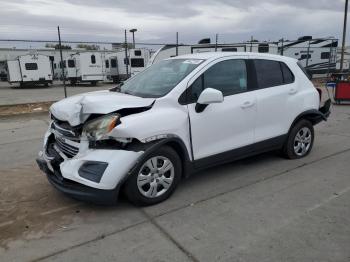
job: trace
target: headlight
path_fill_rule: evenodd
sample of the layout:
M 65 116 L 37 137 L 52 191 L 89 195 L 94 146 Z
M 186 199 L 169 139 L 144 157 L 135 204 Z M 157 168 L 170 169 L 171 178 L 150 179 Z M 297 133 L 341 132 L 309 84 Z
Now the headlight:
M 109 133 L 117 124 L 120 117 L 120 115 L 116 114 L 112 115 L 109 115 L 98 118 L 93 120 L 89 122 L 84 125 L 83 132 L 89 140 L 98 140 L 103 139 L 105 135 Z

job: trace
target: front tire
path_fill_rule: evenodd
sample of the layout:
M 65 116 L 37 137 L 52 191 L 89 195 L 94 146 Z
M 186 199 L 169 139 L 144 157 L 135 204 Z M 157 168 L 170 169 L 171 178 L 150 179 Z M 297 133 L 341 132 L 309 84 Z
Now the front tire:
M 174 191 L 181 177 L 182 169 L 181 160 L 176 152 L 171 147 L 164 146 L 151 153 L 140 163 L 138 165 L 133 174 L 129 177 L 124 186 L 125 193 L 129 201 L 136 205 L 145 206 L 159 203 L 167 199 Z
M 314 140 L 314 129 L 312 123 L 306 119 L 302 119 L 295 124 L 291 129 L 289 133 L 288 138 L 283 148 L 283 153 L 286 158 L 291 159 L 296 159 L 301 158 L 307 156 L 310 152 L 312 148 Z

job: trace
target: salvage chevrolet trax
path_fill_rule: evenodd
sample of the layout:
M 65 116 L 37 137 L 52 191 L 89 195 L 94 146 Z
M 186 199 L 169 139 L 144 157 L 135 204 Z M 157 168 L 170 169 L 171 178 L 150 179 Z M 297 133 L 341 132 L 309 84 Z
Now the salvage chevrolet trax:
M 55 188 L 75 198 L 98 203 L 115 203 L 119 192 L 123 191 L 132 204 L 147 205 L 158 203 L 166 199 L 172 194 L 180 180 L 192 172 L 211 166 L 272 150 L 280 150 L 287 158 L 292 159 L 304 157 L 311 151 L 314 139 L 314 125 L 327 118 L 329 114 L 330 101 L 320 108 L 320 95 L 296 60 L 287 57 L 252 53 L 226 53 L 205 53 L 181 56 L 165 60 L 155 64 L 114 89 L 73 96 L 53 104 L 50 109 L 51 122 L 44 139 L 44 147 L 37 160 L 39 167 L 47 174 L 47 178 Z

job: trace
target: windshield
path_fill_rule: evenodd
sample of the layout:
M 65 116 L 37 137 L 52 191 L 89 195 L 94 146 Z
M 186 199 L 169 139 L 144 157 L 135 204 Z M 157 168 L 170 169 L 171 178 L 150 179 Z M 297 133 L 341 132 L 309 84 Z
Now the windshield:
M 194 59 L 172 59 L 161 61 L 153 65 L 146 70 L 138 74 L 129 80 L 124 83 L 120 90 L 123 93 L 129 94 L 142 97 L 150 97 L 155 98 L 163 96 L 169 92 L 182 80 L 200 64 L 204 60 Z

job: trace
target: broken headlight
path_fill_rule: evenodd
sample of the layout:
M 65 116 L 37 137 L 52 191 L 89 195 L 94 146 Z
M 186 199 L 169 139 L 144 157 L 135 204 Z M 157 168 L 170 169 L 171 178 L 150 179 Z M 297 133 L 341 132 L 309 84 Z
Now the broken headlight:
M 90 121 L 85 124 L 83 130 L 83 135 L 84 135 L 90 140 L 100 140 L 106 138 L 106 134 L 108 134 L 118 123 L 120 116 L 121 115 L 115 114 L 111 115 L 109 115 L 101 117 L 98 118 Z

